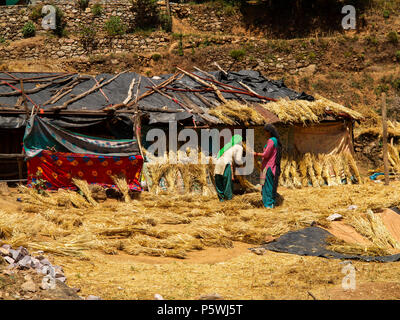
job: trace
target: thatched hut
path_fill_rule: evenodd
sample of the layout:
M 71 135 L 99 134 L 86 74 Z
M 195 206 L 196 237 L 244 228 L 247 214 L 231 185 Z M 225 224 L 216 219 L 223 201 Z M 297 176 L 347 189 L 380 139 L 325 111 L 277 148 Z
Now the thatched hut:
M 156 128 L 164 132 L 168 140 L 170 134 L 169 125 L 175 122 L 178 134 L 184 129 L 190 128 L 198 132 L 198 142 L 202 144 L 200 130 L 223 129 L 255 129 L 255 150 L 260 151 L 265 143 L 262 127 L 265 123 L 274 123 L 280 131 L 284 146 L 281 184 L 291 187 L 314 186 L 361 182 L 353 156 L 353 123 L 362 119 L 361 114 L 327 99 L 297 92 L 286 87 L 282 81 L 271 81 L 254 71 L 227 72 L 221 71 L 208 73 L 200 70 L 194 73 L 179 69 L 175 74 L 149 78 L 133 73 L 123 73 L 116 75 L 83 76 L 76 74 L 50 74 L 0 73 L 0 129 L 4 129 L 2 139 L 11 140 L 11 130 L 24 130 L 28 119 L 33 115 L 46 119 L 49 123 L 81 133 L 104 137 L 106 128 L 108 138 L 137 138 L 141 152 L 145 153 L 151 143 L 148 139 L 149 130 Z M 210 172 L 213 164 L 195 165 L 182 161 L 172 165 L 168 161 L 175 151 L 167 149 L 165 154 L 147 155 L 146 171 L 147 181 L 154 193 L 163 189 L 181 189 L 183 193 L 195 190 L 202 192 L 212 192 Z M 253 187 L 257 182 L 258 173 L 256 168 L 243 182 Z M 5 157 L 8 151 L 3 148 L 0 152 Z

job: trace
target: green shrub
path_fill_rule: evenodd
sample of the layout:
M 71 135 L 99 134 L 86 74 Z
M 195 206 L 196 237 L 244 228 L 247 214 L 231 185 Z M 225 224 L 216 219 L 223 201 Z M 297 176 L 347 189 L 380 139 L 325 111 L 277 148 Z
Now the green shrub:
M 32 6 L 31 12 L 29 16 L 29 17 L 32 21 L 36 21 L 40 18 L 43 17 L 42 10 L 43 6 L 41 5 L 37 5 L 33 7 Z
M 385 84 L 380 84 L 382 85 L 378 85 L 378 86 L 375 90 L 375 94 L 377 95 L 381 95 L 384 91 L 386 94 L 389 90 L 389 85 Z
M 397 50 L 395 54 L 396 60 L 400 62 L 400 50 L 399 50 L 398 51 Z
M 61 37 L 66 35 L 66 21 L 64 18 L 64 13 L 59 7 L 55 7 L 56 11 L 56 29 L 52 31 L 58 36 Z
M 103 14 L 104 10 L 101 4 L 100 3 L 96 3 L 92 6 L 91 11 L 94 16 L 101 16 Z
M 126 27 L 120 18 L 121 17 L 113 16 L 105 23 L 105 30 L 107 31 L 108 35 L 112 36 L 121 35 L 125 34 L 126 30 Z
M 152 59 L 155 61 L 159 61 L 162 57 L 161 54 L 157 53 L 156 53 L 152 55 Z
M 32 21 L 28 21 L 23 27 L 22 32 L 24 38 L 27 38 L 35 36 L 36 30 L 34 23 Z
M 236 50 L 231 50 L 230 53 L 229 52 L 231 58 L 235 60 L 239 60 L 243 59 L 246 54 L 246 51 L 243 49 L 238 49 Z
M 387 19 L 390 17 L 390 13 L 389 10 L 384 10 L 383 12 L 383 16 L 386 20 Z
M 398 36 L 397 32 L 393 31 L 392 31 L 388 33 L 387 38 L 390 43 L 397 44 L 398 42 Z
M 392 83 L 392 86 L 395 90 L 400 91 L 400 78 L 395 79 Z
M 92 24 L 88 26 L 86 25 L 80 25 L 79 29 L 80 39 L 82 44 L 84 48 L 87 48 L 95 46 L 96 42 L 96 36 L 97 30 L 96 26 L 92 23 Z
M 366 40 L 367 44 L 377 45 L 378 43 L 378 42 L 377 38 L 373 35 L 366 37 Z
M 7 40 L 3 37 L 0 37 L 0 44 L 4 44 L 6 41 Z
M 81 10 L 85 10 L 89 5 L 89 0 L 77 0 L 77 4 L 78 6 Z
M 172 31 L 172 19 L 169 15 L 163 14 L 159 16 L 160 23 L 163 30 L 168 33 Z

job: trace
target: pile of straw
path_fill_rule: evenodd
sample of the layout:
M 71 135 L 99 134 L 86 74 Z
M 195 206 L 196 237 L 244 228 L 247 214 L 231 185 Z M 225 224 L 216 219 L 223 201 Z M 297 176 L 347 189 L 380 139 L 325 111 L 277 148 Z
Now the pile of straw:
M 261 125 L 265 124 L 265 120 L 256 110 L 251 107 L 247 105 L 240 104 L 239 102 L 232 100 L 225 104 L 220 105 L 215 108 L 210 110 L 209 113 L 210 115 L 214 116 L 226 124 L 233 125 L 237 124 L 254 125 Z
M 273 113 L 284 123 L 304 123 L 308 122 L 315 123 L 319 123 L 323 116 L 328 113 L 336 115 L 345 114 L 357 120 L 363 119 L 363 115 L 351 109 L 345 107 L 332 101 L 317 95 L 315 101 L 280 99 L 279 101 L 262 104 L 262 107 Z
M 362 183 L 362 180 L 355 160 L 350 152 L 344 152 L 334 155 L 321 154 L 317 155 L 307 153 L 301 156 L 300 155 L 292 156 L 284 155 L 281 161 L 281 172 L 280 185 L 289 188 L 298 188 L 310 186 L 315 187 L 339 185 L 343 184 Z
M 214 169 L 214 165 L 211 157 L 205 157 L 202 152 L 196 153 L 195 150 L 188 150 L 187 154 L 175 153 L 171 151 L 165 153 L 164 157 L 155 157 L 149 156 L 150 162 L 146 163 L 145 168 L 148 172 L 148 176 L 146 180 L 150 192 L 156 194 L 166 193 L 179 194 L 196 192 L 206 196 L 216 194 L 212 184 L 212 180 Z M 190 157 L 197 157 L 198 164 L 190 163 Z M 161 185 L 164 181 L 164 186 Z

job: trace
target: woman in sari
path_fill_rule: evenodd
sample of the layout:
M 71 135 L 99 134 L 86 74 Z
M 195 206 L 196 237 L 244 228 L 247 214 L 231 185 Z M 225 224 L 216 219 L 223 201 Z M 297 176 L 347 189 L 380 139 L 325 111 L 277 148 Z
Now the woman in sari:
M 260 183 L 262 186 L 262 191 L 261 191 L 264 207 L 268 208 L 272 208 L 276 205 L 277 188 L 281 171 L 280 165 L 281 159 L 281 153 L 282 147 L 278 132 L 275 127 L 271 124 L 267 124 L 264 128 L 268 139 L 267 143 L 264 147 L 263 153 L 258 153 L 254 152 L 254 156 L 258 156 L 262 157 L 261 171 L 260 176 Z
M 234 135 L 229 143 L 228 143 L 220 150 L 218 154 L 214 173 L 215 179 L 216 190 L 220 201 L 231 200 L 233 196 L 232 179 L 233 181 L 233 161 L 240 165 L 244 163 L 242 158 L 243 154 L 242 140 L 242 136 L 238 135 Z

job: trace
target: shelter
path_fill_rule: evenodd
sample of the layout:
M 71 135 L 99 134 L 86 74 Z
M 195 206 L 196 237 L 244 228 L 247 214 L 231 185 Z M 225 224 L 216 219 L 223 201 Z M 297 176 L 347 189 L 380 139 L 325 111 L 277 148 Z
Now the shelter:
M 280 131 L 284 145 L 284 158 L 282 162 L 282 184 L 291 187 L 359 182 L 358 171 L 353 158 L 352 134 L 354 122 L 362 119 L 362 115 L 352 110 L 319 96 L 315 97 L 287 88 L 282 81 L 268 80 L 258 72 L 252 71 L 226 72 L 222 70 L 210 73 L 199 70 L 194 73 L 178 68 L 175 74 L 149 78 L 133 73 L 124 72 L 116 75 L 103 74 L 92 76 L 67 73 L 0 73 L 0 132 L 2 141 L 14 141 L 11 145 L 3 144 L 0 157 L 12 157 L 21 159 L 22 137 L 30 117 L 34 115 L 49 125 L 100 138 L 125 139 L 137 139 L 139 150 L 144 152 L 150 143 L 146 138 L 148 130 L 156 127 L 162 129 L 168 135 L 168 123 L 176 122 L 179 130 L 186 128 L 200 129 L 255 128 L 255 149 L 261 151 L 264 144 L 262 125 L 273 122 Z M 159 186 L 159 180 L 168 175 L 166 171 L 160 173 L 159 163 L 168 162 L 169 155 L 148 156 L 149 165 L 156 163 L 158 167 L 156 177 L 150 172 L 149 177 Z M 201 176 L 203 187 L 212 167 L 204 168 Z M 11 163 L 5 171 L 0 171 L 0 178 L 10 177 Z M 249 180 L 255 182 L 258 174 L 255 169 Z M 178 182 L 171 182 L 171 176 L 177 177 L 175 168 L 170 174 L 170 186 Z M 185 185 L 184 191 L 192 190 Z

